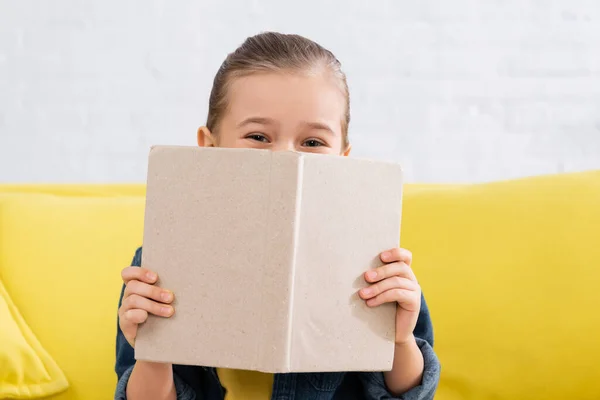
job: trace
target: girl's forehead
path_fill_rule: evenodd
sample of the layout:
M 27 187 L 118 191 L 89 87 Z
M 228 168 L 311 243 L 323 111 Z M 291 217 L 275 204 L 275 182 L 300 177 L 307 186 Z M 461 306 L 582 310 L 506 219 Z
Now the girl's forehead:
M 271 118 L 291 118 L 339 120 L 345 111 L 345 99 L 338 87 L 332 79 L 323 74 L 309 75 L 289 73 L 257 73 L 237 78 L 231 82 L 228 95 L 228 113 L 233 117 L 247 118 L 251 114 L 261 114 L 268 113 Z

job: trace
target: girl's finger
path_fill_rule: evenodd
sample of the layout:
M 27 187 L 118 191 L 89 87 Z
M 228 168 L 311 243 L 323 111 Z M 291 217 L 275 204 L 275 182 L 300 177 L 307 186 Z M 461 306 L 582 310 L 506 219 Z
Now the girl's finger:
M 393 289 L 403 289 L 413 291 L 419 290 L 418 284 L 414 281 L 403 277 L 397 276 L 392 277 L 388 278 L 360 290 L 359 293 L 360 297 L 365 300 L 373 298 L 386 291 Z
M 138 325 L 145 322 L 147 320 L 148 316 L 148 312 L 144 310 L 140 309 L 130 309 L 123 313 L 123 317 L 122 317 L 125 321 L 125 322 L 134 324 Z
M 394 262 L 396 263 L 387 264 L 369 271 L 365 272 L 365 280 L 370 283 L 374 283 L 394 276 L 398 276 L 406 278 L 412 280 L 416 282 L 417 280 L 415 275 L 410 267 L 406 263 L 402 262 Z
M 133 294 L 136 294 L 146 298 L 152 299 L 158 302 L 165 303 L 167 304 L 172 302 L 174 297 L 172 292 L 168 290 L 136 280 L 130 280 L 126 285 L 125 291 L 123 297 L 125 298 Z
M 159 303 L 149 299 L 136 294 L 132 294 L 123 300 L 122 306 L 123 308 L 123 312 L 125 313 L 129 310 L 135 309 L 139 309 L 144 310 L 151 314 L 164 317 L 169 317 L 174 314 L 174 309 L 172 306 Z
M 395 248 L 382 252 L 380 255 L 381 260 L 385 263 L 399 262 L 403 262 L 410 266 L 412 261 L 412 253 L 408 250 L 401 248 Z
M 150 284 L 152 284 L 156 282 L 158 278 L 157 274 L 152 271 L 139 267 L 135 267 L 131 266 L 123 269 L 121 273 L 122 279 L 125 284 L 132 280 L 138 280 Z
M 136 336 L 138 324 L 131 321 L 125 316 L 125 312 L 119 314 L 119 326 L 124 336 L 129 343 L 133 346 L 135 336 Z M 139 310 L 142 311 L 144 310 Z
M 387 291 L 386 291 L 377 296 L 366 301 L 366 304 L 370 307 L 375 307 L 385 303 L 395 302 L 400 304 L 403 308 L 412 311 L 418 311 L 419 297 L 418 299 L 419 293 L 414 291 L 403 289 L 392 289 Z

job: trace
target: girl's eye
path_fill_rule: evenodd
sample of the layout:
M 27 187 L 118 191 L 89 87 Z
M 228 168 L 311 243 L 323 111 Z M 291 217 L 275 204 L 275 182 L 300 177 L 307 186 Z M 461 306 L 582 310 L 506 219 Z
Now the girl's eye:
M 305 140 L 304 145 L 307 147 L 317 147 L 324 146 L 324 144 L 318 140 L 314 139 L 310 139 L 306 141 Z
M 247 139 L 249 139 L 264 143 L 268 143 L 269 141 L 269 139 L 264 135 L 258 133 L 254 133 L 246 136 Z

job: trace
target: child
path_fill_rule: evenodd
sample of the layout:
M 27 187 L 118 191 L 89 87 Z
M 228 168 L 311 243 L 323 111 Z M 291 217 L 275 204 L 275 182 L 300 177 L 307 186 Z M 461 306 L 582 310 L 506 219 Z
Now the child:
M 299 400 L 354 399 L 432 399 L 439 379 L 440 366 L 433 349 L 433 334 L 429 313 L 414 274 L 411 269 L 411 253 L 404 249 L 396 248 L 379 254 L 384 266 L 364 273 L 364 279 L 370 285 L 360 290 L 359 295 L 372 308 L 388 302 L 397 303 L 395 349 L 393 370 L 384 372 L 359 372 L 267 374 L 252 372 L 135 361 L 133 349 L 138 325 L 144 322 L 150 314 L 168 318 L 175 312 L 171 304 L 174 294 L 153 284 L 158 280 L 156 274 L 141 267 L 141 248 L 136 252 L 132 265 L 121 272 L 124 283 L 119 306 L 116 371 L 119 379 L 115 399 L 144 400 L 160 399 L 199 400 L 242 400 L 295 399 Z M 210 97 L 207 123 L 197 131 L 198 146 L 205 146 L 289 150 L 348 156 L 350 149 L 347 134 L 350 117 L 348 87 L 339 62 L 332 53 L 302 36 L 265 33 L 247 39 L 237 50 L 226 58 L 216 75 Z

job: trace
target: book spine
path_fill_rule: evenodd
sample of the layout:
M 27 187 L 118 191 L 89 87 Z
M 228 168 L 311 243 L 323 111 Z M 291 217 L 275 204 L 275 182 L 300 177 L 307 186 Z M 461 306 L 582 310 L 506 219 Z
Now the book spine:
M 298 248 L 298 240 L 300 229 L 302 198 L 302 192 L 304 169 L 304 158 L 302 157 L 297 158 L 296 179 L 296 185 L 295 208 L 293 224 L 292 260 L 290 268 L 291 270 L 289 285 L 290 283 L 290 296 L 288 317 L 287 342 L 287 371 L 291 371 L 293 365 L 292 361 L 293 347 L 293 327 L 294 317 L 296 264 Z
M 292 324 L 294 306 L 293 302 L 294 274 L 299 215 L 298 216 L 302 182 L 302 157 L 295 153 L 273 152 L 269 174 L 270 178 L 267 209 L 268 219 L 264 242 L 265 265 L 261 288 L 257 296 L 262 297 L 260 315 L 263 334 L 256 351 L 258 369 L 268 372 L 288 372 L 291 366 Z

